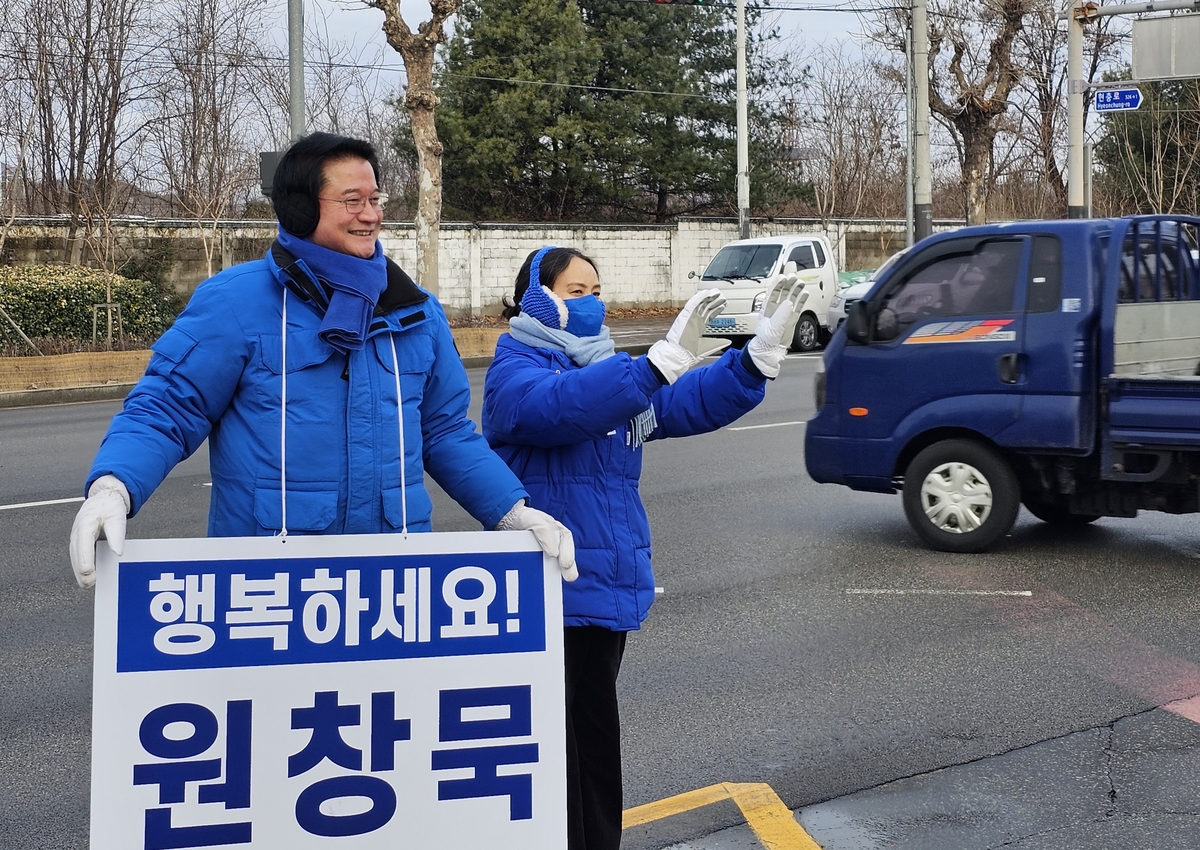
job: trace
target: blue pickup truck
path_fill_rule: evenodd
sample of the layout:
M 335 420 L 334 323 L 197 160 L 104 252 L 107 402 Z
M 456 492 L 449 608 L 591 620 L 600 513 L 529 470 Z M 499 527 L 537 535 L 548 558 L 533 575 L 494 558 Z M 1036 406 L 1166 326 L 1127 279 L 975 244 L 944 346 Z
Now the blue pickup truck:
M 1104 516 L 1135 517 L 1140 509 L 1190 514 L 1200 509 L 1200 217 L 1138 216 L 1130 218 L 1025 222 L 969 227 L 925 239 L 883 275 L 865 298 L 854 304 L 827 350 L 815 385 L 817 413 L 807 426 L 804 456 L 812 479 L 873 492 L 901 492 L 905 513 L 914 530 L 929 546 L 943 551 L 976 552 L 988 548 L 1011 529 L 1021 505 L 1047 523 L 1082 524 Z

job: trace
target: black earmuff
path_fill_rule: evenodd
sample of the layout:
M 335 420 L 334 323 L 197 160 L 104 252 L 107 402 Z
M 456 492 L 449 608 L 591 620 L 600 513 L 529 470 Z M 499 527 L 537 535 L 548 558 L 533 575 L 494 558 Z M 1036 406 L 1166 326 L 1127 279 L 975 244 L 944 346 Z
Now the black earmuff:
M 277 191 L 272 194 L 272 205 L 281 226 L 289 233 L 300 238 L 306 238 L 314 232 L 319 221 L 320 211 L 318 198 L 306 194 L 282 191 Z

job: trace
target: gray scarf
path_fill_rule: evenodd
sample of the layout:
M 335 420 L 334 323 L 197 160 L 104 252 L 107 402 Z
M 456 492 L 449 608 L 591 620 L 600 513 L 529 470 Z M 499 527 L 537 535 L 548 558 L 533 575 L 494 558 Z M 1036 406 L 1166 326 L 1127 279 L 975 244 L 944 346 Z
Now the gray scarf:
M 600 334 L 592 337 L 580 337 L 562 330 L 552 329 L 524 312 L 509 320 L 510 333 L 516 340 L 532 347 L 552 349 L 563 352 L 577 365 L 581 367 L 606 359 L 615 353 L 615 347 L 609 333 L 607 326 L 602 326 Z

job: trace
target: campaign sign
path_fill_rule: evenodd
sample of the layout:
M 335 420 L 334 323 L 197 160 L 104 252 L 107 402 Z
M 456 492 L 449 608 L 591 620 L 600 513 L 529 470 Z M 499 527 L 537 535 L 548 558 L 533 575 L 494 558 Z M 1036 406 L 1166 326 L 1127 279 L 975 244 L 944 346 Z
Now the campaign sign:
M 102 542 L 98 547 L 95 622 L 91 819 L 91 850 L 168 850 L 172 848 L 496 848 L 562 850 L 566 843 L 565 740 L 561 589 L 558 570 L 546 561 L 530 532 L 470 533 L 128 541 L 120 562 Z

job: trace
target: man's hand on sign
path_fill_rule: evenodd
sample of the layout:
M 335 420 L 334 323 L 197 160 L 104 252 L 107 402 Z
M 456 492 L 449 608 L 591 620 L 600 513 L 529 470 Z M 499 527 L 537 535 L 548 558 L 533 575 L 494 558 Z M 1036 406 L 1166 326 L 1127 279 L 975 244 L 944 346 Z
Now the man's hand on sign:
M 95 584 L 95 549 L 97 541 L 102 537 L 106 538 L 110 549 L 118 556 L 123 554 L 126 530 L 126 521 L 131 505 L 130 496 L 126 487 L 119 479 L 110 474 L 102 476 L 94 481 L 88 491 L 88 496 L 77 514 L 72 528 L 69 547 L 71 564 L 78 584 L 83 588 L 89 588 Z
M 564 580 L 570 582 L 579 577 L 575 561 L 575 548 L 572 533 L 568 528 L 546 513 L 529 507 L 522 500 L 515 505 L 500 521 L 495 530 L 527 530 L 532 531 L 541 549 L 552 558 L 557 559 L 559 568 Z

